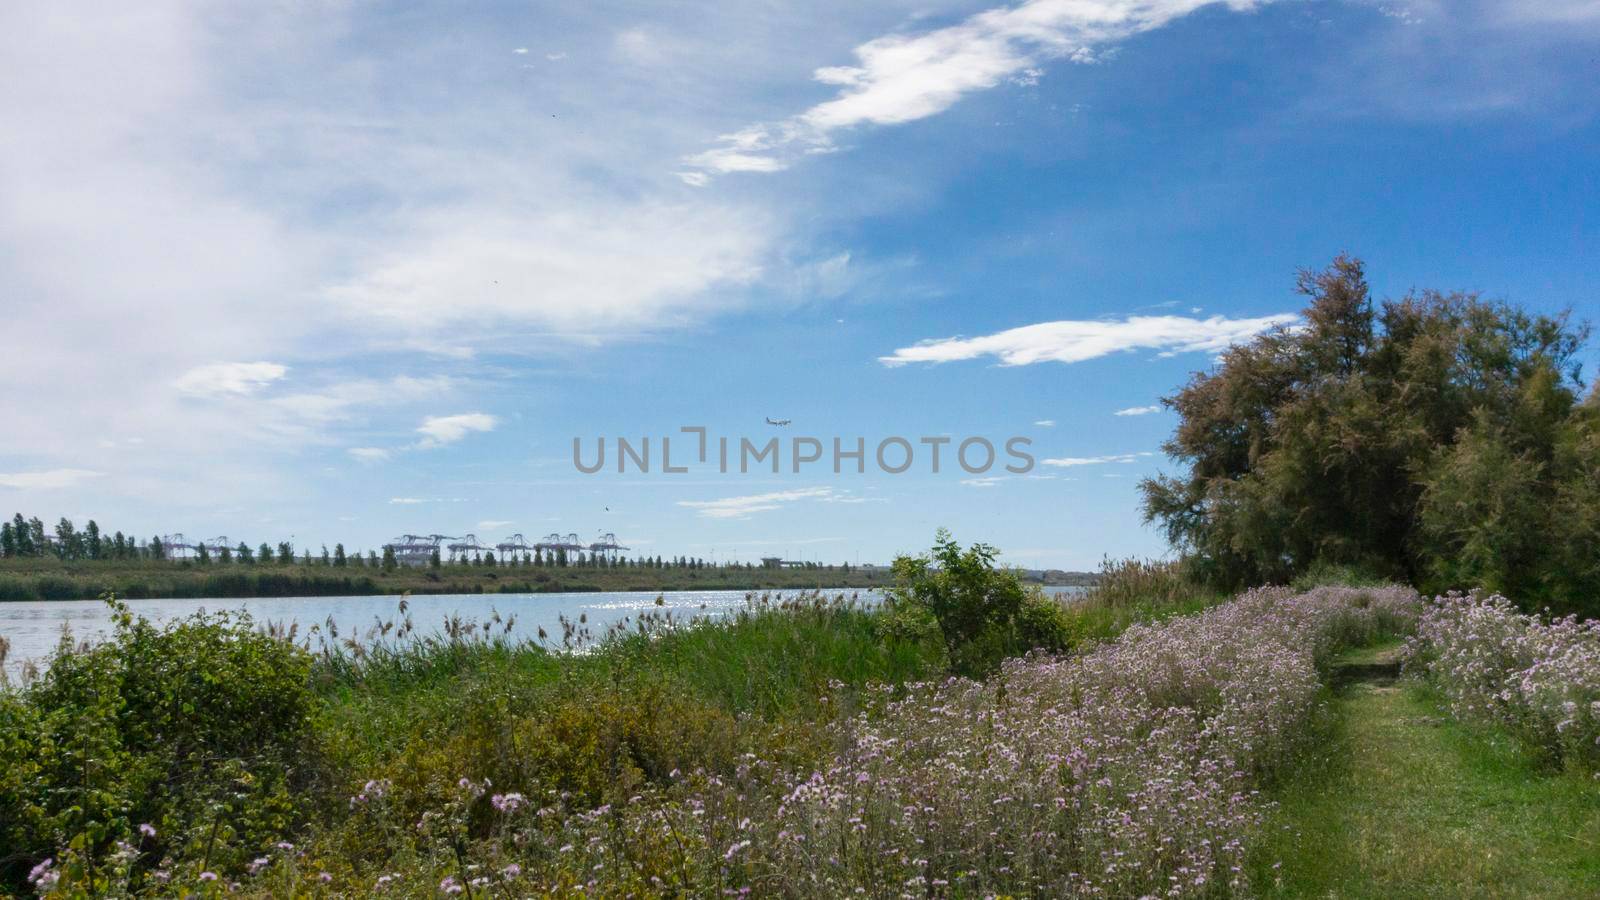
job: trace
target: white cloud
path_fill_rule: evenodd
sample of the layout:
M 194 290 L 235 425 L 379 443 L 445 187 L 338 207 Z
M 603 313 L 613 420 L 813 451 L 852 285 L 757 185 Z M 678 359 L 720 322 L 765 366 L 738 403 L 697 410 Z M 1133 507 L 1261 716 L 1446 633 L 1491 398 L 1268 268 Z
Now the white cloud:
M 1051 59 L 1090 63 L 1121 40 L 1160 27 L 1201 7 L 1216 5 L 1212 0 L 1030 0 L 1014 7 L 999 7 L 980 12 L 957 24 L 920 33 L 884 35 L 855 47 L 856 65 L 822 67 L 813 72 L 816 81 L 839 88 L 835 96 L 783 121 L 755 125 L 718 138 L 719 146 L 684 160 L 692 169 L 706 173 L 779 171 L 801 154 L 832 149 L 834 133 L 861 125 L 897 125 L 942 113 L 966 95 L 1010 81 L 1031 86 L 1043 73 L 1040 64 Z M 1236 0 L 1227 5 L 1242 9 L 1257 5 L 1249 0 Z
M 357 378 L 329 383 L 316 389 L 272 398 L 269 405 L 290 420 L 324 424 L 345 420 L 361 412 L 387 407 L 401 406 L 427 400 L 436 400 L 458 386 L 459 382 L 448 376 L 398 376 L 390 379 Z
M 483 531 L 492 531 L 501 529 L 514 524 L 513 520 L 482 520 L 476 524 L 476 530 Z
M 349 455 L 358 461 L 366 463 L 374 463 L 388 460 L 392 452 L 384 448 L 368 447 L 354 447 L 346 449 Z
M 1160 412 L 1161 408 L 1159 405 L 1151 405 L 1147 406 L 1142 406 L 1125 408 L 1114 412 L 1114 415 L 1123 417 L 1148 415 Z
M 1040 460 L 1041 464 L 1057 467 L 1071 467 L 1108 464 L 1131 464 L 1142 458 L 1154 456 L 1154 452 L 1147 452 L 1116 454 L 1094 457 L 1075 457 L 1045 458 Z
M 1033 423 L 1035 426 L 1047 428 L 1055 427 L 1056 421 L 1052 419 L 1041 419 L 1043 420 L 1038 420 Z
M 1003 366 L 1017 366 L 1045 362 L 1076 363 L 1124 351 L 1151 349 L 1169 355 L 1186 352 L 1218 352 L 1268 330 L 1297 322 L 1299 317 L 1290 313 L 1255 318 L 1231 319 L 1220 316 L 1198 319 L 1176 316 L 1137 316 L 1119 320 L 1063 320 L 1020 327 L 981 337 L 928 340 L 879 358 L 884 365 L 897 366 L 915 362 L 940 363 L 989 356 L 997 357 Z
M 434 348 L 497 342 L 508 349 L 525 349 L 505 329 L 520 328 L 560 340 L 593 343 L 634 332 L 689 322 L 706 312 L 735 307 L 742 299 L 733 289 L 752 283 L 762 274 L 771 228 L 762 218 L 723 207 L 648 203 L 556 211 L 553 215 L 473 209 L 466 213 L 443 212 L 416 220 L 415 233 L 373 257 L 360 275 L 325 291 L 352 321 L 361 319 Z
M 0 487 L 23 489 L 56 489 L 73 487 L 89 479 L 101 477 L 102 473 L 95 471 L 72 468 L 60 468 L 56 469 L 32 472 L 0 473 Z
M 426 499 L 411 497 L 396 497 L 390 499 L 388 502 L 393 505 L 413 505 L 431 502 Z
M 496 427 L 497 419 L 491 415 L 477 412 L 445 416 L 430 416 L 425 418 L 422 425 L 415 430 L 424 436 L 417 446 L 424 447 L 434 447 L 456 442 L 473 432 L 490 432 Z
M 679 506 L 697 510 L 700 517 L 718 519 L 743 519 L 753 513 L 779 509 L 784 504 L 802 500 L 836 500 L 840 497 L 832 488 L 816 487 L 723 498 L 705 501 L 677 501 Z
M 174 383 L 178 390 L 184 393 L 197 396 L 216 396 L 227 395 L 240 396 L 252 394 L 282 378 L 289 371 L 285 365 L 268 362 L 234 362 L 230 363 L 212 363 L 192 368 L 177 378 Z

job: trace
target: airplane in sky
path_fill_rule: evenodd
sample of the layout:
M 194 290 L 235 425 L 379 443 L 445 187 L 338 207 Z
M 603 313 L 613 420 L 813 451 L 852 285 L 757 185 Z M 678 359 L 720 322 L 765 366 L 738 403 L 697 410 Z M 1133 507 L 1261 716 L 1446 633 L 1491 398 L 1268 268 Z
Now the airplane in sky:
M 790 424 L 791 420 L 789 419 L 775 419 L 768 417 L 765 419 L 765 423 L 769 425 L 780 426 L 786 426 Z

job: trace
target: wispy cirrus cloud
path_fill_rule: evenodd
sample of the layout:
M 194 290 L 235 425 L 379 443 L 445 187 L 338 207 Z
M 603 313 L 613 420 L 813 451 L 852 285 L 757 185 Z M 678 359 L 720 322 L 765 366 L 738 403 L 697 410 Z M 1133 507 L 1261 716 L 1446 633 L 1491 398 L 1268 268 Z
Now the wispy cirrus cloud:
M 677 505 L 696 510 L 700 517 L 716 519 L 743 519 L 754 513 L 774 510 L 793 502 L 805 500 L 832 502 L 858 502 L 865 498 L 852 498 L 830 487 L 813 487 L 721 498 L 702 501 L 678 501 Z
M 1143 416 L 1159 412 L 1162 408 L 1158 405 L 1148 405 L 1125 408 L 1115 411 L 1113 415 L 1121 417 Z
M 1060 468 L 1110 464 L 1128 464 L 1135 463 L 1140 459 L 1155 456 L 1153 452 L 1146 451 L 1134 453 L 1105 455 L 1094 457 L 1071 457 L 1045 458 L 1040 460 L 1041 464 Z
M 1217 316 L 1201 319 L 1178 316 L 1135 316 L 1122 319 L 1053 321 L 1015 328 L 985 336 L 970 338 L 955 337 L 923 341 L 878 359 L 888 367 L 912 363 L 940 363 L 994 356 L 1002 366 L 1018 366 L 1046 362 L 1075 363 L 1127 351 L 1154 350 L 1166 355 L 1190 352 L 1216 353 L 1271 329 L 1290 325 L 1300 320 L 1296 314 L 1282 314 L 1240 319 Z
M 1013 7 L 999 7 L 980 12 L 957 24 L 918 33 L 892 34 L 874 38 L 854 48 L 855 64 L 817 68 L 812 75 L 817 82 L 839 89 L 831 98 L 787 119 L 754 125 L 719 137 L 715 147 L 687 157 L 680 179 L 701 187 L 714 175 L 738 172 L 773 172 L 783 170 L 800 157 L 834 151 L 836 133 L 859 126 L 903 124 L 942 113 L 966 96 L 1008 82 L 1035 84 L 1043 72 L 1038 66 L 1049 61 L 1092 63 L 1122 40 L 1163 26 L 1202 7 L 1221 4 L 1209 0 L 1030 0 Z M 1236 0 L 1226 5 L 1242 10 L 1259 4 Z
M 285 365 L 269 362 L 220 362 L 193 367 L 174 380 L 174 386 L 183 393 L 196 396 L 240 396 L 252 394 L 284 377 L 288 370 Z
M 425 418 L 422 425 L 415 430 L 423 436 L 417 446 L 425 448 L 435 447 L 457 442 L 472 433 L 493 431 L 499 421 L 495 416 L 479 412 L 445 416 L 430 416 Z
M 0 473 L 0 487 L 24 489 L 55 489 L 73 487 L 87 480 L 100 477 L 102 473 L 96 471 L 73 468 L 59 468 L 50 470 L 10 473 Z

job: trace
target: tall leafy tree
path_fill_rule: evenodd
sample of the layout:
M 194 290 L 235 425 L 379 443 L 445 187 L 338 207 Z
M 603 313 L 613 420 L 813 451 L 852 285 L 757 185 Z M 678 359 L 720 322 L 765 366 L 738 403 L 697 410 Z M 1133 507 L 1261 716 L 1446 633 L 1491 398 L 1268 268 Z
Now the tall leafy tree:
M 1434 587 L 1490 586 L 1516 592 L 1527 602 L 1553 599 L 1561 555 L 1585 539 L 1570 522 L 1553 522 L 1552 511 L 1581 503 L 1588 415 L 1576 407 L 1582 385 L 1577 357 L 1588 331 L 1564 315 L 1544 316 L 1470 294 L 1423 291 L 1377 305 L 1372 301 L 1362 263 L 1342 255 L 1324 270 L 1301 272 L 1296 286 L 1307 299 L 1303 327 L 1277 330 L 1225 352 L 1218 367 L 1195 376 L 1164 403 L 1181 418 L 1165 448 L 1187 471 L 1143 482 L 1144 511 L 1215 580 L 1230 585 L 1286 580 L 1320 562 L 1360 565 L 1382 575 Z

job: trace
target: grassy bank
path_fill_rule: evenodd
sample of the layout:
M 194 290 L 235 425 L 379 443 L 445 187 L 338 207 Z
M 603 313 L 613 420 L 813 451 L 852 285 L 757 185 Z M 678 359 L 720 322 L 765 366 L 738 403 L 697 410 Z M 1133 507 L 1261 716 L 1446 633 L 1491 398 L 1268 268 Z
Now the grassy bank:
M 1210 604 L 1202 593 L 1141 598 L 1109 591 L 1058 611 L 1083 664 L 1065 658 L 1013 660 L 987 681 L 945 680 L 952 661 L 939 634 L 834 597 L 752 604 L 727 621 L 681 630 L 653 620 L 600 636 L 585 654 L 556 653 L 568 634 L 513 642 L 501 621 L 451 622 L 425 635 L 398 610 L 386 643 L 365 645 L 326 633 L 267 636 L 247 623 L 213 617 L 160 629 L 129 619 L 112 644 L 57 659 L 39 683 L 0 693 L 0 843 L 14 849 L 0 863 L 0 875 L 14 891 L 47 856 L 46 886 L 164 895 L 182 886 L 202 893 L 237 879 L 247 895 L 316 896 L 327 878 L 332 890 L 426 896 L 539 868 L 546 889 L 573 894 L 589 870 L 617 891 L 711 893 L 789 871 L 782 828 L 843 829 L 850 858 L 826 875 L 829 884 L 886 884 L 904 879 L 876 868 L 883 842 L 900 841 L 892 792 L 870 801 L 860 842 L 843 819 L 823 821 L 765 808 L 791 778 L 811 774 L 867 797 L 865 785 L 903 783 L 952 816 L 929 822 L 950 872 L 976 864 L 990 886 L 1058 883 L 1060 862 L 1084 853 L 1075 836 L 1032 863 L 1048 868 L 1019 879 L 1002 859 L 1010 838 L 963 863 L 980 846 L 958 836 L 961 828 L 1089 828 L 1095 816 L 1125 816 L 1121 789 L 1082 798 L 1089 806 L 1052 826 L 1005 806 L 1051 756 L 1043 750 L 1089 739 L 1100 776 L 1135 789 L 1174 765 L 1206 767 L 1206 740 L 1160 710 L 1189 703 L 1227 736 L 1249 730 L 1263 771 L 1285 764 L 1314 691 L 1317 648 L 1351 639 L 1335 609 L 1277 622 L 1272 599 L 1164 627 L 1171 615 Z M 1252 820 L 1240 810 L 1203 812 L 1184 793 L 1144 798 L 1195 824 L 1161 824 L 1213 872 L 1209 851 Z M 1297 684 L 1295 702 L 1260 709 L 1213 705 L 1215 696 L 1265 697 L 1254 683 Z M 1142 747 L 1153 724 L 1176 756 L 1111 753 L 1112 744 Z M 1127 836 L 1104 839 L 1164 867 L 1160 847 Z M 1158 622 L 1121 650 L 1101 641 L 1138 622 Z M 1291 652 L 1278 645 L 1309 630 L 1324 635 Z M 1235 787 L 1204 787 L 1205 803 L 1224 803 Z M 1175 682 L 1174 654 L 1196 659 Z M 1158 690 L 1148 703 L 1126 692 Z M 1288 717 L 1263 731 L 1262 716 Z
M 1429 897 L 1593 897 L 1600 882 L 1600 783 L 1585 775 L 1560 773 L 1502 731 L 1470 729 L 1452 720 L 1438 695 L 1421 684 L 1359 677 L 1341 689 L 1334 701 L 1329 739 L 1278 795 L 1282 805 L 1269 823 L 1268 840 L 1251 860 L 1257 882 L 1275 896 L 1362 898 Z M 1394 660 L 1396 647 L 1349 656 L 1345 662 L 1369 673 Z
M 403 567 L 388 572 L 377 566 L 280 564 L 197 563 L 190 561 L 63 560 L 43 557 L 0 560 L 0 601 L 93 599 L 108 591 L 129 599 L 160 597 L 178 598 L 381 595 L 685 590 L 858 589 L 882 587 L 889 583 L 887 571 L 829 566 L 804 569 L 776 569 L 733 567 L 677 568 L 623 568 L 500 566 L 445 564 L 437 569 Z

